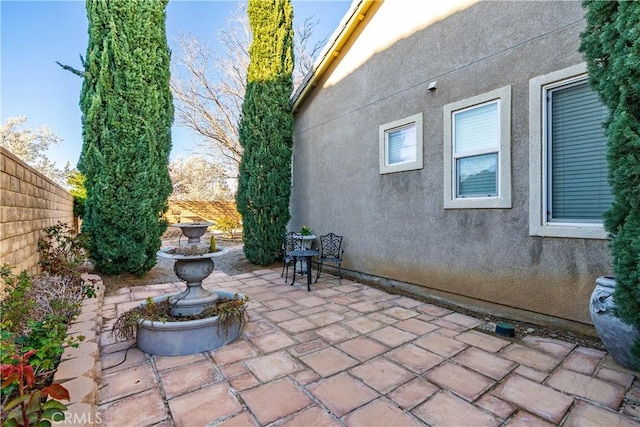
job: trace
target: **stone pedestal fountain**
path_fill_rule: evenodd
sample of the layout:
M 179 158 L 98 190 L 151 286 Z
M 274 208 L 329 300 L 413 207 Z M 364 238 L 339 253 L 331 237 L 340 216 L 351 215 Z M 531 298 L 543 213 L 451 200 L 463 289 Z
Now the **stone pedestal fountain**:
M 219 247 L 216 252 L 199 253 L 209 245 L 200 245 L 200 238 L 212 223 L 181 223 L 172 225 L 180 228 L 185 236 L 189 239 L 187 243 L 187 251 L 177 251 L 175 247 L 164 248 L 157 252 L 157 256 L 175 260 L 174 271 L 179 279 L 186 283 L 187 287 L 184 292 L 169 296 L 172 317 L 197 316 L 208 308 L 216 304 L 219 298 L 232 299 L 236 295 L 232 292 L 223 290 L 212 291 L 202 286 L 202 281 L 214 271 L 215 265 L 213 259 L 228 252 L 227 248 Z M 187 355 L 212 350 L 235 340 L 242 332 L 241 324 L 233 324 L 224 329 L 218 323 L 219 318 L 216 316 L 194 320 L 183 320 L 166 322 L 143 320 L 139 322 L 136 337 L 138 347 L 145 352 L 157 355 Z M 167 296 L 153 298 L 154 302 L 166 301 Z

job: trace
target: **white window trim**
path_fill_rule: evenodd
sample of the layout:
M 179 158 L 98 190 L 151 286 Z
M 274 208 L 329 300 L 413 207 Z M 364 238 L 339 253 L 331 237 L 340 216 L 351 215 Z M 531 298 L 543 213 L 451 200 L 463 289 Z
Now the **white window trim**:
M 457 102 L 444 105 L 444 205 L 444 209 L 487 208 L 512 208 L 511 192 L 511 86 L 506 86 L 495 90 Z M 454 112 L 498 100 L 500 135 L 498 159 L 498 196 L 493 197 L 461 198 L 455 198 L 455 174 L 452 133 L 452 116 Z
M 422 112 L 414 115 L 379 126 L 379 158 L 380 174 L 384 174 L 405 171 L 415 170 L 423 168 L 423 117 Z M 387 149 L 385 136 L 387 131 L 405 126 L 415 124 L 416 130 L 416 160 L 412 162 L 407 162 L 399 164 L 388 165 L 386 160 L 387 156 L 386 153 Z
M 542 160 L 546 158 L 546 138 L 544 134 L 546 127 L 546 91 L 561 84 L 585 78 L 587 70 L 586 63 L 582 63 L 564 69 L 530 79 L 529 84 L 529 124 L 530 128 L 529 145 L 529 234 L 533 236 L 596 239 L 609 239 L 602 223 L 575 223 L 547 222 L 545 213 L 546 209 L 547 183 L 546 163 Z

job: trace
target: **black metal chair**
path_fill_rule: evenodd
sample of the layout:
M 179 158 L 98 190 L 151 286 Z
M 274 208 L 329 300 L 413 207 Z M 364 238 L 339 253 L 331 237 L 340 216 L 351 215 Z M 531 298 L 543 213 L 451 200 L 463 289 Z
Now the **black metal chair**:
M 282 249 L 283 253 L 283 269 L 281 273 L 281 278 L 284 274 L 285 278 L 285 282 L 287 282 L 289 265 L 293 264 L 294 258 L 289 255 L 289 252 L 293 250 L 299 249 L 301 242 L 301 235 L 297 232 L 290 231 L 286 233 L 283 237 Z M 295 264 L 294 266 L 294 276 L 295 274 Z
M 323 263 L 327 262 L 336 264 L 338 269 L 339 277 L 339 283 L 341 283 L 341 264 L 344 251 L 341 247 L 343 238 L 344 237 L 331 232 L 325 235 L 320 235 L 320 255 L 318 258 L 318 262 L 316 282 L 317 282 L 320 275 Z

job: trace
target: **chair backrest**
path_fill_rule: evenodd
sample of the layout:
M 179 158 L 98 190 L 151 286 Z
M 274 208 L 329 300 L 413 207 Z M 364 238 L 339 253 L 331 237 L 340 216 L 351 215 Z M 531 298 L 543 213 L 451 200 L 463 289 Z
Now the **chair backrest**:
M 299 244 L 297 242 L 301 237 L 298 232 L 290 231 L 285 234 L 283 238 L 283 250 L 285 255 L 290 251 L 298 249 Z
M 341 245 L 343 237 L 332 232 L 325 235 L 320 235 L 321 251 L 321 257 L 341 258 Z

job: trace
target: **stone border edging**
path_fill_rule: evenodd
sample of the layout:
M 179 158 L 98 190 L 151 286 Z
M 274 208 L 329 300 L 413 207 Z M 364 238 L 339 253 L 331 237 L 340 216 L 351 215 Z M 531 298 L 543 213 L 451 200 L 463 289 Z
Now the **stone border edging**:
M 84 340 L 76 348 L 69 346 L 65 347 L 52 382 L 63 385 L 69 392 L 70 396 L 69 402 L 63 402 L 67 407 L 66 416 L 63 422 L 66 425 L 94 425 L 100 421 L 97 414 L 98 400 L 98 387 L 101 377 L 101 368 L 99 354 L 99 338 L 103 320 L 102 321 L 101 307 L 104 296 L 104 288 L 101 278 L 96 275 L 84 274 L 83 279 L 95 282 L 96 294 L 94 298 L 83 300 L 80 314 L 68 327 L 67 336 L 85 336 Z

